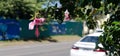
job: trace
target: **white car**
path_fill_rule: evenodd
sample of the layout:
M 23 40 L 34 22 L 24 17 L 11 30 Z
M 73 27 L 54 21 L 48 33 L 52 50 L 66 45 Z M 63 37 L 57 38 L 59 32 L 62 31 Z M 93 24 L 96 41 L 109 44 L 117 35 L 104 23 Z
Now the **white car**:
M 100 43 L 99 46 L 101 48 L 95 49 L 96 45 L 96 41 L 97 43 L 99 36 L 103 33 L 91 33 L 93 34 L 89 34 L 85 36 L 75 43 L 72 47 L 70 51 L 70 56 L 106 56 L 106 50 L 104 50 L 102 45 Z
M 95 33 L 100 32 L 98 33 L 102 32 L 100 33 L 104 32 L 104 30 L 99 28 L 98 28 L 93 32 Z

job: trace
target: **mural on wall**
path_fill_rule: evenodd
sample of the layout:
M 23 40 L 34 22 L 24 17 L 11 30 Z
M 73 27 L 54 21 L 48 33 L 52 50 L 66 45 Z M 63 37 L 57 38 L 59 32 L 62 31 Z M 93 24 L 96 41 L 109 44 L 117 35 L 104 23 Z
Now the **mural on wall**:
M 52 34 L 65 34 L 65 24 L 59 24 L 61 25 L 57 24 L 53 24 L 52 26 L 51 24 L 51 30 Z
M 19 22 L 16 20 L 9 19 L 5 20 L 6 19 L 0 19 L 0 40 L 14 39 L 17 39 L 21 37 L 19 37 L 20 31 L 19 27 L 20 28 Z

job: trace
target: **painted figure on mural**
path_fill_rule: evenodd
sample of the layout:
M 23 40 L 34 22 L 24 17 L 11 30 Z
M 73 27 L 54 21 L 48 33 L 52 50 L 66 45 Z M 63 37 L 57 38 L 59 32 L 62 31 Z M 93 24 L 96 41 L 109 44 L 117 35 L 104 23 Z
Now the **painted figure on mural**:
M 29 23 L 29 30 L 33 30 L 35 28 L 33 27 L 37 27 L 35 29 L 35 36 L 38 38 L 40 34 L 39 29 L 38 30 L 39 26 L 43 25 L 43 24 L 45 20 L 45 18 L 41 18 L 35 17 L 35 19 Z

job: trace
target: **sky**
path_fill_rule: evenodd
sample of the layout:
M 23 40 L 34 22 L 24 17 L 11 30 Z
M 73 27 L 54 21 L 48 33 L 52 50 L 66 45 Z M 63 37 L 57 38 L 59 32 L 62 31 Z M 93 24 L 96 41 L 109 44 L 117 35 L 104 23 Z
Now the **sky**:
M 58 7 L 57 5 L 58 8 L 62 6 L 59 1 L 55 1 L 55 2 L 51 2 L 50 1 L 49 6 L 55 6 L 56 2 L 57 3 Z M 42 7 L 42 8 L 46 8 L 48 3 L 47 1 Z

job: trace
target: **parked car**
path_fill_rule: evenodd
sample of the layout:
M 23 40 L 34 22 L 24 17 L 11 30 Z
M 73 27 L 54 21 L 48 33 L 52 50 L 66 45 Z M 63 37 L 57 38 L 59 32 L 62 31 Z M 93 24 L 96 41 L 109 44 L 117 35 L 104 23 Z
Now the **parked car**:
M 94 32 L 96 33 L 89 34 L 83 37 L 78 41 L 74 44 L 73 45 L 70 51 L 70 56 L 106 56 L 106 49 L 105 51 L 103 47 L 102 44 L 97 45 L 100 47 L 98 48 L 94 48 L 96 47 L 96 43 L 97 43 L 100 35 L 102 35 L 102 32 Z

